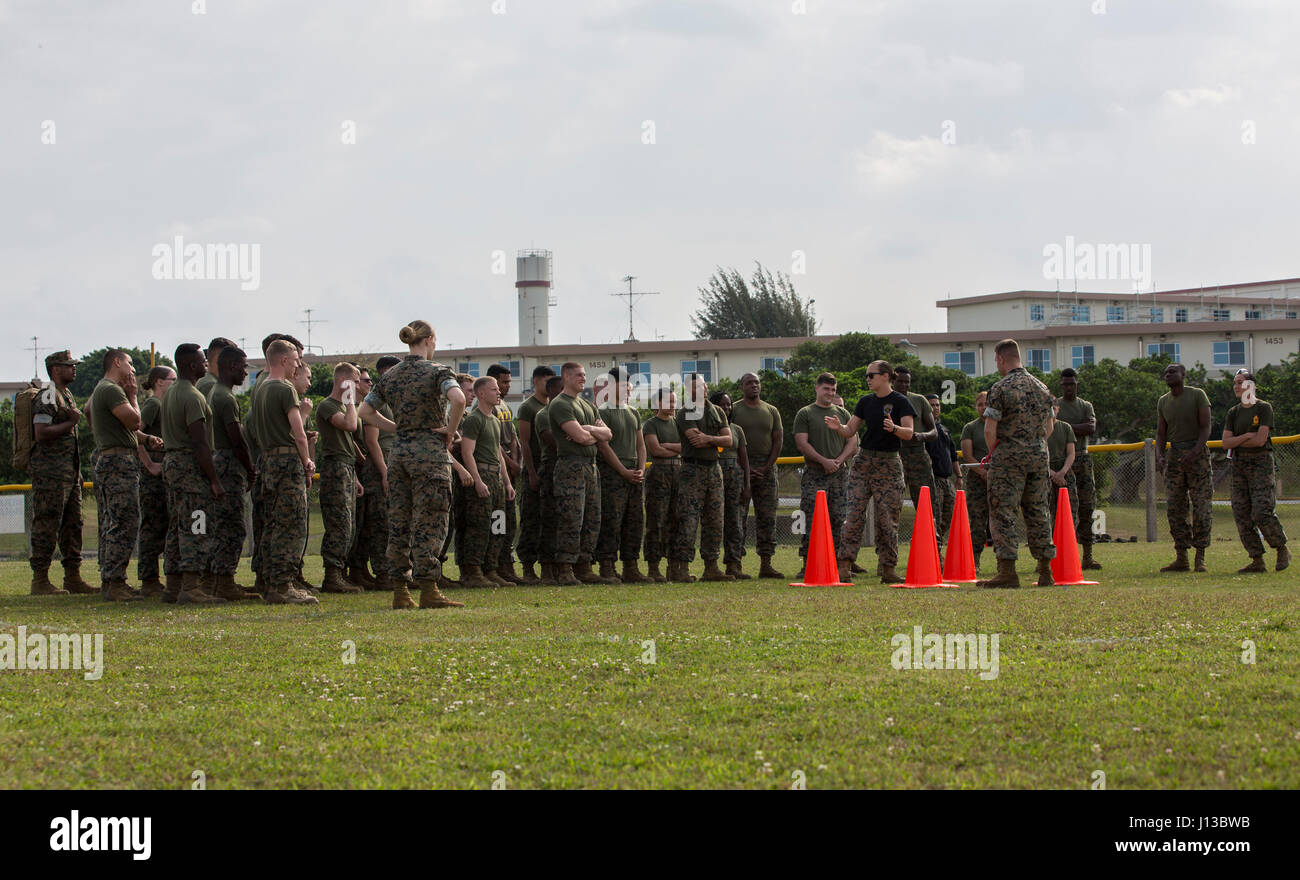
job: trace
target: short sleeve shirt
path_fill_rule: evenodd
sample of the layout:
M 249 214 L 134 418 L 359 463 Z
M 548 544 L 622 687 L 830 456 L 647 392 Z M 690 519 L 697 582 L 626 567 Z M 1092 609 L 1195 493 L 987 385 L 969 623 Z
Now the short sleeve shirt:
M 1055 470 L 1059 470 L 1064 463 L 1067 453 L 1067 446 L 1076 442 L 1074 432 L 1071 426 L 1068 422 L 1058 419 L 1051 434 L 1047 438 L 1047 442 L 1050 466 Z
M 490 468 L 497 471 L 500 469 L 499 452 L 501 440 L 501 423 L 498 418 L 485 416 L 476 406 L 473 411 L 461 421 L 460 431 L 463 439 L 469 439 L 475 442 L 473 457 L 478 468 Z
M 989 390 L 985 415 L 997 420 L 996 435 L 998 444 L 1009 444 L 1025 451 L 1046 451 L 1045 437 L 1048 422 L 1052 415 L 1053 397 L 1045 385 L 1019 366 L 1011 370 Z
M 904 417 L 911 416 L 915 419 L 916 414 L 908 398 L 897 391 L 891 391 L 889 395 L 882 397 L 873 393 L 862 397 L 855 406 L 854 414 L 863 422 L 862 448 L 877 451 L 897 451 L 900 447 L 900 439 L 895 432 L 886 432 L 883 426 L 884 417 L 888 416 L 896 425 L 901 425 Z
M 744 429 L 733 423 L 730 426 L 732 440 L 732 444 L 727 447 L 720 447 L 719 454 L 720 460 L 725 460 L 738 459 L 739 451 L 747 448 L 747 441 Z
M 682 438 L 682 459 L 692 459 L 698 461 L 715 461 L 719 458 L 718 447 L 709 445 L 698 447 L 693 446 L 686 439 L 688 429 L 696 428 L 708 435 L 719 435 L 722 429 L 729 426 L 729 422 L 720 408 L 711 402 L 705 402 L 702 411 L 689 411 L 684 408 L 677 411 L 675 418 L 678 433 Z M 697 413 L 701 415 L 699 419 L 687 418 Z
M 1238 403 L 1229 410 L 1224 426 L 1236 436 L 1256 432 L 1259 428 L 1267 426 L 1270 430 L 1270 436 L 1262 446 L 1255 447 L 1239 446 L 1232 450 L 1233 457 L 1239 454 L 1251 455 L 1270 451 L 1272 447 L 1271 433 L 1274 421 L 1272 405 L 1265 401 L 1259 401 L 1251 408 Z
M 989 451 L 984 435 L 985 421 L 981 418 L 976 418 L 963 427 L 960 439 L 962 441 L 970 440 L 972 444 L 972 450 L 974 458 L 973 463 L 978 463 L 989 455 Z
M 852 417 L 846 409 L 839 406 L 823 407 L 815 403 L 802 408 L 796 413 L 793 430 L 795 434 L 808 434 L 807 441 L 818 454 L 829 459 L 835 459 L 841 454 L 847 441 L 837 432 L 827 427 L 824 420 L 825 416 L 835 415 L 846 426 Z
M 114 408 L 129 402 L 123 388 L 109 379 L 101 379 L 94 389 L 87 405 L 87 412 L 90 418 L 93 435 L 97 449 L 117 448 L 136 449 L 139 444 L 133 431 L 129 431 L 113 413 Z
M 214 382 L 209 387 L 207 398 L 212 411 L 214 426 L 215 449 L 228 451 L 234 449 L 227 434 L 227 425 L 240 423 L 238 405 L 231 389 L 219 382 Z
M 513 414 L 508 405 L 499 402 L 494 409 L 494 414 L 500 423 L 500 429 L 501 445 L 508 456 L 512 454 L 516 441 L 516 431 Z
M 286 380 L 268 378 L 259 383 L 254 395 L 249 416 L 255 418 L 258 440 L 263 453 L 278 447 L 293 446 L 294 442 L 288 417 L 289 411 L 298 407 L 299 399 L 295 387 Z
M 201 420 L 206 422 L 207 442 L 210 450 L 214 444 L 212 412 L 207 400 L 197 389 L 194 384 L 184 379 L 177 379 L 163 399 L 161 417 L 163 441 L 167 452 L 193 450 L 193 441 L 190 435 L 189 426 Z
M 332 397 L 326 397 L 315 409 L 316 429 L 318 433 L 317 444 L 317 457 L 323 460 L 355 461 L 357 451 L 353 433 L 339 428 L 331 423 L 332 417 L 345 412 L 344 405 Z
M 549 404 L 543 406 L 537 413 L 533 423 L 536 438 L 541 447 L 541 453 L 540 460 L 541 464 L 553 464 L 557 457 L 556 450 L 542 438 L 544 433 L 552 433 L 552 438 L 554 438 L 550 423 Z
M 612 437 L 609 444 L 615 455 L 625 467 L 634 469 L 644 466 L 643 462 L 637 462 L 636 443 L 638 433 L 640 429 L 639 413 L 627 404 L 599 409 L 599 417 L 612 432 Z
M 595 459 L 598 452 L 596 445 L 584 445 L 576 443 L 569 439 L 562 426 L 574 420 L 582 426 L 594 425 L 598 418 L 597 410 L 588 401 L 561 392 L 548 406 L 548 418 L 551 432 L 556 442 L 558 456 L 565 457 L 572 456 Z
M 765 401 L 760 401 L 758 406 L 752 408 L 742 399 L 733 405 L 731 417 L 727 423 L 741 426 L 746 435 L 751 462 L 755 464 L 764 463 L 771 453 L 773 431 L 783 428 L 781 412 L 773 405 Z
M 644 422 L 641 429 L 644 436 L 653 436 L 661 443 L 681 443 L 674 418 L 661 418 L 653 416 Z M 677 454 L 669 456 L 659 456 L 664 459 L 679 458 Z
M 1169 443 L 1193 443 L 1200 437 L 1199 410 L 1211 406 L 1204 389 L 1186 386 L 1180 395 L 1176 396 L 1167 391 L 1158 401 L 1158 412 L 1165 420 L 1167 426 L 1166 439 Z
M 149 397 L 140 404 L 142 426 L 141 430 L 146 434 L 161 438 L 161 400 L 157 397 Z M 150 450 L 150 456 L 153 461 L 160 463 L 163 459 L 163 453 L 158 451 Z
M 534 396 L 530 395 L 520 406 L 516 418 L 516 422 L 528 422 L 530 426 L 529 447 L 529 452 L 535 469 L 540 462 L 542 453 L 542 443 L 540 439 L 540 434 L 536 426 L 536 419 L 537 415 L 545 405 Z
M 1077 424 L 1091 422 L 1095 423 L 1095 414 L 1093 405 L 1088 401 L 1078 397 L 1073 401 L 1067 401 L 1063 396 L 1055 400 L 1059 408 L 1058 419 L 1071 424 Z M 1090 438 L 1089 435 L 1076 436 L 1076 455 L 1087 451 Z

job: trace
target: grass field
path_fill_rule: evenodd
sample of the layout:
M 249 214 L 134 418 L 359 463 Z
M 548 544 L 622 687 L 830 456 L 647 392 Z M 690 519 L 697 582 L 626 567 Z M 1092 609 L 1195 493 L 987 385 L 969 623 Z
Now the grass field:
M 210 787 L 491 787 L 661 787 L 783 788 L 802 775 L 808 787 L 1091 787 L 1099 769 L 1108 788 L 1300 786 L 1300 615 L 1297 570 L 1246 577 L 1230 574 L 1244 561 L 1238 546 L 1219 541 L 1211 550 L 1209 574 L 1159 575 L 1170 550 L 1140 545 L 1102 545 L 1102 586 L 982 590 L 897 590 L 873 584 L 834 589 L 793 588 L 773 581 L 728 584 L 459 590 L 465 609 L 399 613 L 388 610 L 388 595 L 326 596 L 317 610 L 248 603 L 197 611 L 152 602 L 112 607 L 93 597 L 27 597 L 29 569 L 22 562 L 0 562 L 0 629 L 104 634 L 105 671 L 97 682 L 75 671 L 0 671 L 0 786 L 186 788 L 199 770 Z M 1000 634 L 999 676 L 984 681 L 976 670 L 895 670 L 890 639 L 919 625 L 928 633 Z M 1241 662 L 1246 639 L 1255 643 L 1256 663 Z M 777 561 L 794 574 L 794 555 L 785 549 Z M 343 662 L 348 641 L 355 643 L 355 663 Z M 311 557 L 308 576 L 319 576 L 319 559 Z

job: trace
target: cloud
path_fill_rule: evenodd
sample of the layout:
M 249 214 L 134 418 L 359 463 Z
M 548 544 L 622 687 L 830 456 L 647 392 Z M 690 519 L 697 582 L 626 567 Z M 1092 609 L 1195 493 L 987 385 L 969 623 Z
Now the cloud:
M 1218 106 L 1239 100 L 1241 96 L 1241 89 L 1221 84 L 1218 88 L 1207 88 L 1203 87 L 1166 90 L 1163 94 L 1165 105 L 1181 110 L 1193 109 L 1201 105 Z

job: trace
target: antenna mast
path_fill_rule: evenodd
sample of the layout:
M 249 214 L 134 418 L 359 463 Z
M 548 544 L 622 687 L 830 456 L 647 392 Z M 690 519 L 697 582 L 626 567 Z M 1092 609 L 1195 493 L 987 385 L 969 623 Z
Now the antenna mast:
M 634 292 L 632 289 L 632 283 L 636 276 L 624 276 L 622 280 L 628 284 L 628 291 L 611 294 L 611 296 L 620 297 L 625 297 L 628 299 L 629 321 L 628 337 L 624 342 L 631 343 L 640 341 L 635 336 L 633 325 L 633 306 L 636 298 L 651 295 L 660 295 L 659 292 Z

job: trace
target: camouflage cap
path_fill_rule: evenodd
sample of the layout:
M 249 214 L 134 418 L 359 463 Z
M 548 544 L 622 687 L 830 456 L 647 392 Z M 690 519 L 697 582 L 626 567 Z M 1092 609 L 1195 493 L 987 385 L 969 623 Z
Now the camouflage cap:
M 72 358 L 70 350 L 63 350 L 46 355 L 45 364 L 47 369 L 56 366 L 76 366 L 78 362 Z

